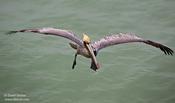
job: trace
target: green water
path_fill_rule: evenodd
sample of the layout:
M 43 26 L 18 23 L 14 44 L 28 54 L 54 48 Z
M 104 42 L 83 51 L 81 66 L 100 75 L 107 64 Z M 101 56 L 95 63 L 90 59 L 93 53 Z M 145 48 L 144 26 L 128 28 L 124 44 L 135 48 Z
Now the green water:
M 159 50 L 146 45 L 137 43 L 121 45 L 110 47 L 101 51 L 97 58 L 101 65 L 101 68 L 97 73 L 89 69 L 90 64 L 90 60 L 80 56 L 78 56 L 77 65 L 75 70 L 70 69 L 72 64 L 75 51 L 68 46 L 69 41 L 59 37 L 39 35 L 32 33 L 18 33 L 14 35 L 5 35 L 5 31 L 37 27 L 53 27 L 72 30 L 74 32 L 81 38 L 83 33 L 88 33 L 92 40 L 97 40 L 109 33 L 129 32 L 133 32 L 144 38 L 158 41 L 170 47 L 175 50 L 175 0 L 90 0 L 9 0 L 0 0 L 0 103 L 55 103 L 175 103 L 175 56 L 166 56 Z M 7 100 L 12 98 L 17 98 L 17 100 Z M 23 100 L 19 100 L 21 97 Z

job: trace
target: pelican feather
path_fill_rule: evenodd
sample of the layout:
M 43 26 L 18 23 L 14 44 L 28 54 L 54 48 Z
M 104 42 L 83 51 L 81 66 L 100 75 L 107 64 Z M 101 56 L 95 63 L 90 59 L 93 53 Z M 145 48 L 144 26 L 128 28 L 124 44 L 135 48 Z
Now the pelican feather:
M 107 36 L 103 38 L 98 41 L 96 41 L 91 44 L 93 48 L 97 51 L 98 51 L 104 48 L 114 45 L 126 43 L 139 42 L 141 42 L 152 46 L 158 48 L 162 51 L 167 55 L 173 55 L 174 51 L 168 47 L 164 45 L 154 41 L 144 39 L 132 33 L 118 33 L 120 34 L 115 34 L 108 36 Z
M 156 48 L 158 48 L 162 51 L 167 55 L 173 55 L 174 51 L 167 46 L 164 45 L 160 43 L 150 40 L 144 39 L 140 37 L 135 34 L 131 33 L 121 33 L 109 35 L 104 37 L 99 40 L 94 42 L 90 42 L 90 38 L 86 35 L 84 33 L 84 37 L 83 40 L 79 39 L 73 32 L 67 30 L 61 29 L 59 29 L 47 27 L 48 28 L 29 29 L 25 29 L 13 31 L 8 32 L 8 34 L 11 34 L 19 32 L 29 32 L 38 33 L 46 35 L 53 35 L 63 37 L 68 39 L 74 42 L 74 43 L 69 43 L 72 48 L 77 50 L 76 54 L 75 55 L 72 67 L 73 70 L 76 64 L 76 61 L 77 55 L 81 55 L 88 58 L 91 58 L 91 69 L 95 70 L 96 71 L 99 67 L 99 65 L 97 61 L 95 56 L 96 56 L 101 49 L 114 45 L 127 43 L 131 43 L 135 42 L 144 43 L 152 46 Z M 74 44 L 75 42 L 77 44 Z

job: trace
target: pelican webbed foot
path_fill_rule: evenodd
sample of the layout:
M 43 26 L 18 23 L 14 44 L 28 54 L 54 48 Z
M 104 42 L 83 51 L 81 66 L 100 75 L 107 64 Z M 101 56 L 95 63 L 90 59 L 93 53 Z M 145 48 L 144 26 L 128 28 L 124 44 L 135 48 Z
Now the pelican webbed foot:
M 77 52 L 74 57 L 73 66 L 72 64 L 72 68 L 73 70 L 76 64 Z

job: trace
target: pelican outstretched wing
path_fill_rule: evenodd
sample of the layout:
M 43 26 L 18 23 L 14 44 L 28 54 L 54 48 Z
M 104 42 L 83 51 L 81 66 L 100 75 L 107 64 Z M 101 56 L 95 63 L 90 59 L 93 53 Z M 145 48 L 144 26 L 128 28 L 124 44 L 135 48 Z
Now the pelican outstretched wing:
M 103 38 L 98 41 L 95 42 L 91 44 L 93 48 L 97 51 L 98 51 L 103 48 L 113 45 L 121 44 L 125 43 L 138 42 L 142 42 L 144 43 L 160 49 L 161 50 L 167 55 L 173 55 L 174 51 L 173 53 L 173 50 L 166 46 L 156 42 L 150 40 L 146 40 L 139 37 L 133 34 L 129 33 L 120 33 L 118 34 L 107 36 Z
M 68 39 L 76 43 L 80 46 L 83 46 L 83 43 L 81 39 L 80 39 L 75 35 L 71 32 L 67 30 L 53 28 L 47 27 L 49 28 L 45 28 L 31 29 L 24 29 L 15 31 L 11 31 L 7 33 L 10 34 L 11 34 L 19 32 L 31 32 L 43 34 L 47 35 L 51 35 L 60 36 Z

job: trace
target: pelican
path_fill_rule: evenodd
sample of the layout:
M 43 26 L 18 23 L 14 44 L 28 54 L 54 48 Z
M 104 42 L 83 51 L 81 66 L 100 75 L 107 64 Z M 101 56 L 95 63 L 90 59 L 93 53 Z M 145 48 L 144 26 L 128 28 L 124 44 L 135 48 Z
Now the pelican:
M 74 69 L 76 64 L 77 55 L 81 55 L 87 58 L 90 58 L 91 60 L 91 66 L 90 68 L 95 71 L 100 68 L 99 64 L 97 61 L 96 57 L 100 50 L 103 48 L 110 46 L 119 44 L 136 42 L 143 43 L 150 45 L 154 47 L 158 48 L 166 54 L 164 55 L 173 55 L 174 51 L 171 49 L 169 47 L 157 42 L 145 39 L 142 38 L 135 35 L 136 34 L 128 33 L 120 33 L 107 36 L 104 37 L 97 41 L 93 42 L 91 42 L 90 38 L 85 34 L 83 34 L 83 40 L 78 38 L 72 31 L 62 29 L 58 29 L 49 27 L 46 28 L 42 28 L 26 29 L 19 30 L 13 31 L 8 32 L 8 34 L 11 34 L 21 32 L 29 32 L 38 33 L 46 35 L 51 35 L 63 37 L 68 39 L 72 41 L 72 42 L 68 44 L 74 49 L 76 50 L 76 51 L 73 62 L 72 67 L 72 69 Z

